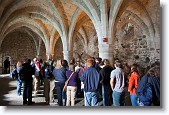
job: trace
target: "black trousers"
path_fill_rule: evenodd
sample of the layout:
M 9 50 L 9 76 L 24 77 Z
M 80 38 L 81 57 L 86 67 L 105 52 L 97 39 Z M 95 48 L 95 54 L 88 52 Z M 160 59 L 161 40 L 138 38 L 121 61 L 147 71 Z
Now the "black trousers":
M 27 104 L 32 102 L 32 81 L 30 82 L 25 82 L 24 80 L 23 85 L 23 104 Z

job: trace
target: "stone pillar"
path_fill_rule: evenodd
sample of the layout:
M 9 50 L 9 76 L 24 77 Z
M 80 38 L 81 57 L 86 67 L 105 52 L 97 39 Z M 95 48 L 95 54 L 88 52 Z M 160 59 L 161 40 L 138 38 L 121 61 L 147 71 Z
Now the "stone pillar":
M 46 61 L 48 59 L 49 55 L 52 55 L 52 58 L 54 58 L 54 53 L 50 52 L 47 52 L 46 55 Z
M 39 39 L 39 42 L 37 50 L 37 56 L 36 57 L 40 59 L 41 57 L 40 52 L 41 52 L 42 40 L 43 39 Z
M 73 57 L 73 52 L 71 51 L 63 51 L 63 55 L 64 59 L 68 61 L 69 64 L 70 61 Z
M 99 57 L 101 57 L 103 59 L 108 59 L 109 60 L 111 65 L 113 65 L 114 56 L 113 55 L 113 48 L 112 44 L 99 44 Z

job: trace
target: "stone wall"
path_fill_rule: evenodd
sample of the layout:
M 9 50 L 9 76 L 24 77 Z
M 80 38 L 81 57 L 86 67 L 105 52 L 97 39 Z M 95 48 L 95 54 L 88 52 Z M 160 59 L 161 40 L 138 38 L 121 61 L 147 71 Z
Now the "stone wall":
M 79 36 L 75 36 L 78 38 L 75 39 L 73 51 L 73 57 L 76 59 L 80 57 L 83 61 L 89 56 L 96 57 L 98 57 L 98 38 L 94 29 L 92 28 L 87 28 L 85 29 L 87 34 L 87 39 L 88 43 L 86 44 L 85 45 L 84 41 L 79 38 L 77 37 Z M 81 34 L 83 35 L 82 32 Z
M 10 5 L 11 2 L 7 2 L 6 5 L 0 3 L 0 5 L 4 6 L 5 10 L 1 10 L 3 14 L 0 21 L 5 23 L 0 23 L 0 27 L 5 27 L 2 30 L 7 26 L 9 22 L 13 20 L 11 23 L 16 23 L 16 25 L 22 24 L 30 27 L 31 29 L 27 31 L 33 36 L 30 31 L 37 32 L 36 34 L 41 36 L 47 39 L 51 37 L 52 31 L 56 27 L 58 27 L 57 31 L 60 30 L 59 34 L 65 31 L 70 29 L 69 26 L 75 27 L 72 33 L 74 38 L 72 43 L 66 42 L 69 44 L 74 44 L 73 51 L 73 57 L 78 58 L 79 56 L 84 59 L 88 56 L 98 57 L 99 50 L 98 49 L 98 36 L 96 33 L 96 28 L 101 30 L 102 27 L 94 27 L 93 22 L 95 22 L 95 26 L 102 26 L 99 21 L 101 21 L 101 24 L 107 23 L 102 14 L 100 17 L 100 14 L 103 10 L 102 9 L 103 1 L 99 0 L 89 1 L 89 5 L 85 0 L 57 0 L 59 1 L 54 0 L 50 1 L 42 0 L 30 0 L 26 2 L 20 1 L 13 2 L 13 5 Z M 111 47 L 114 51 L 112 56 L 117 57 L 122 60 L 126 61 L 130 64 L 137 62 L 145 66 L 150 62 L 160 58 L 160 0 L 124 0 L 121 7 L 120 5 L 116 10 L 116 6 L 112 6 L 115 2 L 117 6 L 118 4 L 119 0 L 106 0 L 107 4 L 108 14 L 109 23 L 111 23 L 111 16 L 112 16 L 113 22 L 112 32 L 107 32 L 109 39 L 109 34 L 113 35 L 112 36 L 112 47 Z M 21 29 L 22 32 L 14 32 L 6 37 L 2 45 L 0 55 L 3 59 L 4 56 L 11 56 L 12 62 L 13 63 L 20 59 L 29 58 L 34 58 L 36 55 L 36 50 L 35 45 L 31 37 L 23 31 L 25 29 Z M 63 44 L 60 38 L 55 45 L 54 55 L 54 59 L 58 59 L 63 58 Z M 46 60 L 46 52 L 44 43 L 42 43 L 41 49 L 39 54 L 42 59 Z M 133 27 L 128 30 L 127 29 L 129 24 Z M 12 11 L 16 11 L 12 15 L 8 17 Z M 148 31 L 152 29 L 155 33 Z M 69 32 L 67 36 L 59 35 L 64 37 L 69 36 Z M 110 11 L 108 10 L 114 7 L 114 9 Z M 110 27 L 107 27 L 108 31 L 111 27 L 109 24 Z M 73 49 L 65 49 L 69 51 Z M 99 39 L 101 36 L 105 36 L 100 34 Z M 124 30 L 128 31 L 126 34 Z M 105 32 L 99 32 L 102 34 Z M 76 9 L 79 7 L 81 9 Z M 20 8 L 25 8 L 24 10 Z M 81 12 L 84 13 L 77 14 Z M 26 22 L 21 22 L 24 20 Z M 113 15 L 117 13 L 117 15 Z M 23 18 L 23 20 L 19 19 Z M 94 21 L 98 21 L 97 23 Z M 54 47 L 52 44 L 52 48 Z M 15 17 L 16 19 L 14 22 Z M 52 25 L 57 24 L 54 26 Z
M 61 38 L 59 38 L 56 43 L 54 52 L 54 56 L 53 59 L 58 60 L 59 59 L 63 59 L 63 47 L 62 43 Z
M 141 17 L 139 16 L 144 12 L 140 10 L 140 14 L 133 14 L 136 16 L 129 15 L 124 11 L 121 16 L 119 20 L 116 22 L 116 26 L 114 44 L 114 57 L 116 57 L 130 64 L 130 65 L 136 62 L 140 64 L 143 67 L 145 67 L 150 64 L 159 59 L 160 59 L 160 41 L 159 24 L 160 26 L 159 15 L 160 10 L 159 7 L 159 2 L 154 0 L 144 1 L 140 0 L 146 9 L 152 21 L 155 31 L 155 37 L 151 38 L 146 29 L 146 28 L 150 26 L 147 25 L 147 26 L 140 22 L 143 21 L 148 21 L 146 16 L 145 18 L 144 15 Z M 135 10 L 133 9 L 131 10 L 132 7 L 133 6 L 129 6 L 130 8 L 126 9 L 129 11 L 129 10 L 134 13 L 135 13 Z M 136 19 L 137 15 L 140 19 L 140 21 Z M 129 24 L 131 27 L 130 29 L 126 28 L 128 27 Z M 158 52 L 156 51 L 157 49 L 158 51 Z M 149 33 L 152 34 L 154 33 Z M 154 45 L 155 43 L 155 47 Z
M 46 50 L 44 42 L 42 40 L 42 43 L 40 49 L 40 57 L 42 60 L 46 60 Z
M 77 34 L 75 37 L 76 37 L 74 41 L 73 54 L 73 56 L 75 59 L 80 57 L 83 61 L 89 56 L 96 57 L 98 57 L 98 51 L 99 53 L 98 44 L 98 39 L 95 28 L 91 20 L 87 20 L 89 21 L 86 21 L 83 25 L 78 31 L 80 33 L 81 37 L 80 38 Z
M 8 35 L 3 41 L 1 48 L 1 52 L 0 52 L 2 57 L 10 56 L 11 58 L 11 63 L 12 65 L 17 63 L 18 60 L 20 60 L 24 61 L 25 58 L 28 58 L 33 59 L 36 55 L 36 50 L 34 42 L 32 38 L 27 34 L 22 32 L 22 33 L 19 31 L 15 32 L 14 32 Z M 2 58 L 1 59 L 3 62 Z

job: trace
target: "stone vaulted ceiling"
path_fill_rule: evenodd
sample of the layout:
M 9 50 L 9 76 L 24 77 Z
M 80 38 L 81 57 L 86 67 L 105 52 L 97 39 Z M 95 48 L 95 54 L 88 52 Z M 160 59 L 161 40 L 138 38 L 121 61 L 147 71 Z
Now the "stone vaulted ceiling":
M 74 43 L 79 39 L 83 45 L 85 50 L 89 49 L 88 45 L 93 37 L 97 37 L 97 46 L 100 48 L 99 46 L 110 47 L 110 46 L 105 46 L 105 43 L 103 43 L 102 38 L 109 38 L 108 43 L 112 47 L 114 43 L 117 34 L 121 33 L 116 31 L 118 28 L 123 29 L 123 27 L 126 23 L 126 20 L 123 18 L 130 16 L 133 22 L 132 24 L 136 24 L 142 28 L 143 28 L 143 34 L 146 34 L 150 38 L 149 42 L 153 48 L 157 44 L 151 41 L 156 41 L 159 36 L 159 24 L 157 23 L 159 19 L 158 15 L 152 15 L 150 11 L 151 11 L 150 4 L 153 4 L 154 1 L 158 4 L 159 0 L 5 0 L 0 0 L 0 47 L 3 41 L 9 33 L 20 31 L 27 34 L 31 35 L 34 40 L 36 46 L 36 50 L 38 50 L 39 38 L 43 41 L 46 50 L 46 54 L 54 54 L 55 46 L 58 40 L 61 39 L 63 46 L 63 51 L 73 51 Z M 97 50 L 97 52 L 101 52 L 102 49 Z M 120 20 L 124 22 L 119 24 Z M 153 17 L 157 17 L 155 21 Z M 92 35 L 88 34 L 92 32 Z
M 1 0 L 0 3 L 0 34 L 1 38 L 0 41 L 0 45 L 1 45 L 4 38 L 10 33 L 17 30 L 18 29 L 24 27 L 21 31 L 28 31 L 26 32 L 32 31 L 38 35 L 40 39 L 42 39 L 44 43 L 47 50 L 48 50 L 47 53 L 51 53 L 54 46 L 59 36 L 60 37 L 61 37 L 64 48 L 64 50 L 68 50 L 74 47 L 69 44 L 74 41 L 73 36 L 75 36 L 75 34 L 79 34 L 78 30 L 82 27 L 84 32 L 82 33 L 86 33 L 86 31 L 90 31 L 92 30 L 86 30 L 84 29 L 89 28 L 89 25 L 94 27 L 93 22 L 96 28 L 99 24 L 97 23 L 100 22 L 101 18 L 101 12 L 103 12 L 99 9 L 106 6 L 102 6 L 102 4 L 107 2 L 107 8 L 106 10 L 110 9 L 110 0 L 105 1 L 93 0 L 94 1 L 88 0 Z M 85 38 L 84 42 L 87 43 L 87 38 Z M 117 0 L 115 0 L 116 3 Z

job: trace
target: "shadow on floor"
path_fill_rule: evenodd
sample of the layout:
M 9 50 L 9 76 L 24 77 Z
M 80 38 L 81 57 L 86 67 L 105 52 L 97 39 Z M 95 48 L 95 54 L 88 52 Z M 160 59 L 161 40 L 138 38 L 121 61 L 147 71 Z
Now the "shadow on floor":
M 0 106 L 8 106 L 10 101 L 7 100 L 5 96 L 7 94 L 9 94 L 9 92 L 16 89 L 16 87 L 12 87 L 8 84 L 12 81 L 14 81 L 12 78 L 8 77 L 7 77 L 0 76 L 0 85 L 1 83 L 0 90 Z

